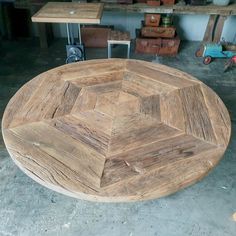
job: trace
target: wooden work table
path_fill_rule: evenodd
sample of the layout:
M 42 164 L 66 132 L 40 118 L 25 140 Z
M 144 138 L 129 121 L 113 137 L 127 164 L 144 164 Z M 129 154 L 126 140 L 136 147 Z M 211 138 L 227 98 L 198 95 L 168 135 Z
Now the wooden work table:
M 56 2 L 49 2 L 41 8 L 37 13 L 32 16 L 32 21 L 35 22 L 58 23 L 63 23 L 96 24 L 100 24 L 101 16 L 102 16 L 103 4 L 99 3 L 88 3 Z
M 64 2 L 48 2 L 38 11 L 32 16 L 32 21 L 35 22 L 40 23 L 38 29 L 39 29 L 40 41 L 41 48 L 47 48 L 48 44 L 47 43 L 46 28 L 44 23 L 66 23 L 67 27 L 68 44 L 74 44 L 74 39 L 73 30 L 70 25 L 73 24 L 78 24 L 79 34 L 79 43 L 81 44 L 80 24 L 100 24 L 101 19 L 104 5 L 103 3 L 86 3 Z

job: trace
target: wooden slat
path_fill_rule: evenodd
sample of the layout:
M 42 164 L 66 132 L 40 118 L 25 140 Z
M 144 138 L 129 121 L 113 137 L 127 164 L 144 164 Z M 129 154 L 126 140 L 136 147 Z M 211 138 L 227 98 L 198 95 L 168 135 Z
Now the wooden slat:
M 122 154 L 110 156 L 105 163 L 104 171 L 101 183 L 101 186 L 106 186 L 110 184 L 113 184 L 118 181 L 122 181 L 126 178 L 132 177 L 136 175 L 143 175 L 156 168 L 161 168 L 173 162 L 186 159 L 194 156 L 206 151 L 215 149 L 215 145 L 209 144 L 202 141 L 191 136 L 183 134 L 177 131 L 174 135 L 166 133 L 166 139 L 163 141 L 159 141 L 152 143 L 143 147 L 137 146 L 136 150 L 125 151 L 124 150 Z M 167 138 L 173 136 L 173 137 L 168 139 Z
M 104 7 L 105 12 L 106 11 L 120 11 L 131 12 L 148 13 L 152 13 L 173 14 L 184 14 L 205 15 L 236 15 L 236 3 L 231 3 L 230 5 L 226 6 L 218 6 L 213 4 L 213 3 L 201 6 L 196 6 L 177 4 L 172 5 L 150 6 L 146 4 L 140 3 L 126 5 L 124 4 L 110 4 L 106 3 Z
M 98 96 L 97 101 L 95 108 L 95 110 L 108 115 L 112 117 L 118 116 L 122 116 L 132 114 L 138 112 L 140 109 L 140 104 L 138 98 L 134 96 L 127 93 L 121 92 L 115 91 L 117 92 L 109 92 L 105 93 L 102 95 Z
M 112 185 L 109 185 L 103 188 L 103 191 L 110 197 L 102 201 L 133 201 L 151 199 L 155 199 L 156 196 L 161 197 L 168 195 L 194 183 L 195 183 L 207 175 L 212 168 L 214 166 L 218 163 L 219 159 L 219 154 L 223 155 L 224 151 L 220 148 L 216 148 L 215 150 L 209 150 L 192 157 L 171 163 L 166 166 L 162 168 L 158 168 L 152 171 L 147 172 L 144 174 L 137 175 L 132 178 L 127 179 L 127 181 L 120 181 Z M 202 160 L 202 156 L 207 157 Z
M 120 116 L 116 117 L 113 121 L 112 130 L 112 134 L 116 136 L 117 135 L 127 132 L 127 133 L 130 132 L 130 133 L 135 130 L 139 130 L 141 128 L 139 127 L 155 126 L 161 123 L 160 122 L 160 121 L 151 117 L 152 116 L 146 116 L 145 114 L 139 113 L 135 113 L 130 115 Z
M 32 21 L 35 22 L 61 23 L 73 23 L 94 24 L 98 24 L 100 23 L 101 15 L 102 17 L 103 4 L 99 3 L 83 3 L 61 2 L 48 2 L 45 6 L 40 9 L 36 14 L 32 16 Z
M 62 66 L 58 68 L 61 78 L 66 81 L 69 80 L 73 82 L 76 82 L 81 83 L 82 81 L 82 87 L 84 83 L 87 80 L 88 83 L 91 81 L 91 84 L 86 84 L 89 85 L 97 84 L 105 82 L 110 82 L 114 80 L 119 80 L 119 75 L 124 71 L 125 61 L 117 59 L 112 59 L 106 60 L 102 59 L 100 60 L 94 60 L 84 61 L 77 63 L 76 62 L 76 67 L 69 64 L 69 65 Z M 116 76 L 117 79 L 112 79 L 115 73 L 117 73 Z M 94 66 L 96 66 L 96 70 L 93 69 Z M 106 77 L 108 76 L 108 80 Z M 111 80 L 109 80 L 110 77 Z M 77 80 L 79 81 L 74 81 Z
M 139 61 L 128 61 L 127 64 L 127 69 L 133 73 L 143 76 L 149 77 L 149 79 L 154 80 L 158 82 L 163 84 L 168 85 L 173 88 L 181 88 L 191 86 L 198 82 L 192 81 L 189 79 L 187 79 L 180 77 L 175 76 L 168 72 L 168 71 L 172 72 L 168 68 L 165 72 L 160 70 L 159 71 L 159 66 L 151 65 L 153 64 L 142 63 Z M 155 84 L 154 81 L 153 84 Z
M 204 85 L 202 85 L 202 89 L 205 100 L 208 110 L 211 121 L 217 141 L 218 144 L 223 146 L 227 146 L 228 140 L 230 139 L 231 127 L 230 117 L 227 110 L 224 105 L 222 101 L 219 97 L 215 96 L 215 94 L 211 89 Z
M 98 130 L 97 127 L 93 127 L 88 123 L 76 118 L 76 117 L 71 115 L 48 121 L 48 123 L 52 126 L 70 136 L 91 148 L 104 155 L 106 154 L 108 148 L 110 136 L 103 131 Z
M 24 85 L 21 89 L 21 90 L 17 92 L 14 96 L 9 102 L 7 106 L 7 108 L 4 114 L 3 118 L 5 121 L 5 128 L 8 128 L 12 126 L 11 124 L 15 120 L 19 117 L 23 107 L 28 101 L 37 88 L 42 82 L 44 78 L 44 74 L 43 76 L 40 75 L 38 76 L 29 82 Z
M 108 42 L 115 44 L 116 43 L 122 43 L 126 42 L 127 43 L 131 41 L 130 34 L 129 32 L 125 32 L 112 30 L 112 32 L 111 30 L 108 36 Z
M 34 92 L 31 97 L 24 105 L 21 110 L 14 118 L 12 122 L 11 126 L 15 126 L 23 124 L 42 120 L 43 119 L 52 119 L 70 113 L 73 106 L 80 91 L 80 88 L 75 86 L 69 82 L 65 83 L 62 81 L 58 80 L 57 76 L 52 76 L 41 83 Z
M 174 136 L 182 132 L 182 131 L 177 130 L 168 126 L 161 124 L 156 124 L 152 126 L 149 125 L 132 130 L 132 132 L 128 131 L 124 131 L 124 132 L 119 134 L 115 134 L 113 133 L 110 139 L 108 153 L 107 155 L 110 156 L 116 154 L 120 154 L 125 151 L 128 150 L 136 150 L 138 146 L 139 147 L 144 146 L 150 143 L 166 139 L 167 139 L 168 135 L 169 137 Z
M 135 96 L 140 97 L 146 97 L 159 94 L 166 93 L 167 93 L 174 90 L 175 88 L 159 82 L 160 81 L 155 81 L 147 79 L 141 75 L 131 72 L 125 72 L 123 81 L 122 82 L 122 90 Z
M 223 29 L 224 28 L 224 24 L 226 19 L 226 16 L 219 16 L 216 26 L 214 34 L 213 42 L 216 43 L 220 43 Z
M 209 17 L 208 24 L 207 24 L 203 40 L 203 42 L 211 42 L 213 41 L 214 33 L 215 25 L 218 18 L 218 16 L 216 15 L 210 15 Z
M 185 122 L 185 130 L 187 134 L 193 135 L 196 137 L 200 138 L 209 142 L 216 143 L 216 139 L 212 125 L 204 99 L 203 93 L 200 86 L 193 86 L 195 87 L 190 87 L 180 90 L 180 96 L 182 104 L 183 114 L 183 115 Z
M 109 74 L 109 72 L 104 74 L 104 73 L 100 75 L 98 74 L 93 75 L 89 76 L 82 77 L 76 78 L 65 78 L 66 81 L 69 81 L 80 87 L 92 86 L 97 84 L 101 84 L 114 81 L 120 81 L 123 79 L 124 73 L 123 71 L 116 71 L 112 72 L 112 70 Z M 80 73 L 79 69 L 75 74 L 80 74 Z
M 185 121 L 183 111 L 182 103 L 179 90 L 176 90 L 172 92 L 164 95 L 160 97 L 161 118 L 161 120 L 166 124 L 172 127 L 174 127 L 181 130 L 185 130 Z
M 12 131 L 17 138 L 27 143 L 37 147 L 52 157 L 48 160 L 49 164 L 52 158 L 64 164 L 64 168 L 68 168 L 72 171 L 76 172 L 77 177 L 80 181 L 89 185 L 97 187 L 101 186 L 100 185 L 100 179 L 103 169 L 103 165 L 105 158 L 92 150 L 82 145 L 81 143 L 77 142 L 72 138 L 68 136 L 54 128 L 42 122 L 38 122 L 27 125 L 19 126 L 10 130 Z M 64 140 L 68 140 L 65 144 Z M 59 170 L 63 172 L 63 169 Z M 47 134 L 45 137 L 45 132 Z

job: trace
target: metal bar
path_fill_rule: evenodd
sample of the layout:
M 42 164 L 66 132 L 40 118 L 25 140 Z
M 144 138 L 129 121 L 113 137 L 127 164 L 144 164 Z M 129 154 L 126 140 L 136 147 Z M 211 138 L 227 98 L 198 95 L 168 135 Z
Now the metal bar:
M 130 56 L 130 41 L 127 45 L 127 57 L 129 60 Z
M 74 45 L 74 38 L 73 25 L 71 24 L 69 24 L 70 35 L 71 39 L 71 44 Z
M 79 44 L 82 44 L 81 33 L 81 28 L 79 23 L 78 25 L 78 34 L 79 40 Z
M 111 45 L 108 41 L 108 58 L 111 58 Z
M 71 44 L 70 40 L 70 36 L 69 25 L 70 24 L 66 23 L 67 35 L 68 44 L 70 45 Z

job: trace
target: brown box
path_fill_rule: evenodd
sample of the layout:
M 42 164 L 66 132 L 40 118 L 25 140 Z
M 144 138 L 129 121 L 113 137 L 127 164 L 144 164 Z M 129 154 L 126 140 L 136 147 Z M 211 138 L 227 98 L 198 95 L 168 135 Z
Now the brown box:
M 107 42 L 108 36 L 110 32 L 114 27 L 109 26 L 105 26 L 91 25 L 92 26 L 81 27 L 81 35 L 82 41 L 85 46 L 85 47 L 89 47 L 93 48 L 96 47 L 103 48 L 107 47 Z
M 171 39 L 167 39 L 160 38 L 154 39 L 140 38 L 142 37 L 136 38 L 136 42 L 135 51 L 137 53 L 152 54 L 162 56 L 175 56 L 178 52 L 179 47 L 180 43 L 180 40 L 178 36 L 175 37 Z
M 160 37 L 165 38 L 173 38 L 175 35 L 176 30 L 175 27 L 156 27 L 144 26 L 143 28 L 142 26 L 141 33 L 142 37 L 156 38 Z
M 162 4 L 165 5 L 174 5 L 175 4 L 175 0 L 161 0 Z
M 160 14 L 145 14 L 145 26 L 159 26 L 160 20 L 160 16 L 161 18 Z
M 161 2 L 159 1 L 151 0 L 147 0 L 147 5 L 154 6 L 160 6 Z

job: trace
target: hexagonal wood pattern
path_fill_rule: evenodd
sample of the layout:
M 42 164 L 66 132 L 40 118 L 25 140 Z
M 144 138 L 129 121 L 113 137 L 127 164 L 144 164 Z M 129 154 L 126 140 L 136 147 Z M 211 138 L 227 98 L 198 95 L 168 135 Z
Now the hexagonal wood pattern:
M 13 160 L 26 174 L 45 186 L 62 193 L 83 199 L 99 201 L 131 201 L 156 198 L 172 193 L 192 184 L 202 178 L 216 165 L 223 155 L 229 142 L 231 127 L 229 115 L 224 105 L 218 96 L 209 88 L 201 82 L 187 74 L 166 66 L 136 60 L 108 59 L 82 62 L 62 66 L 41 74 L 23 86 L 10 101 L 5 111 L 2 124 L 2 130 L 6 146 Z

